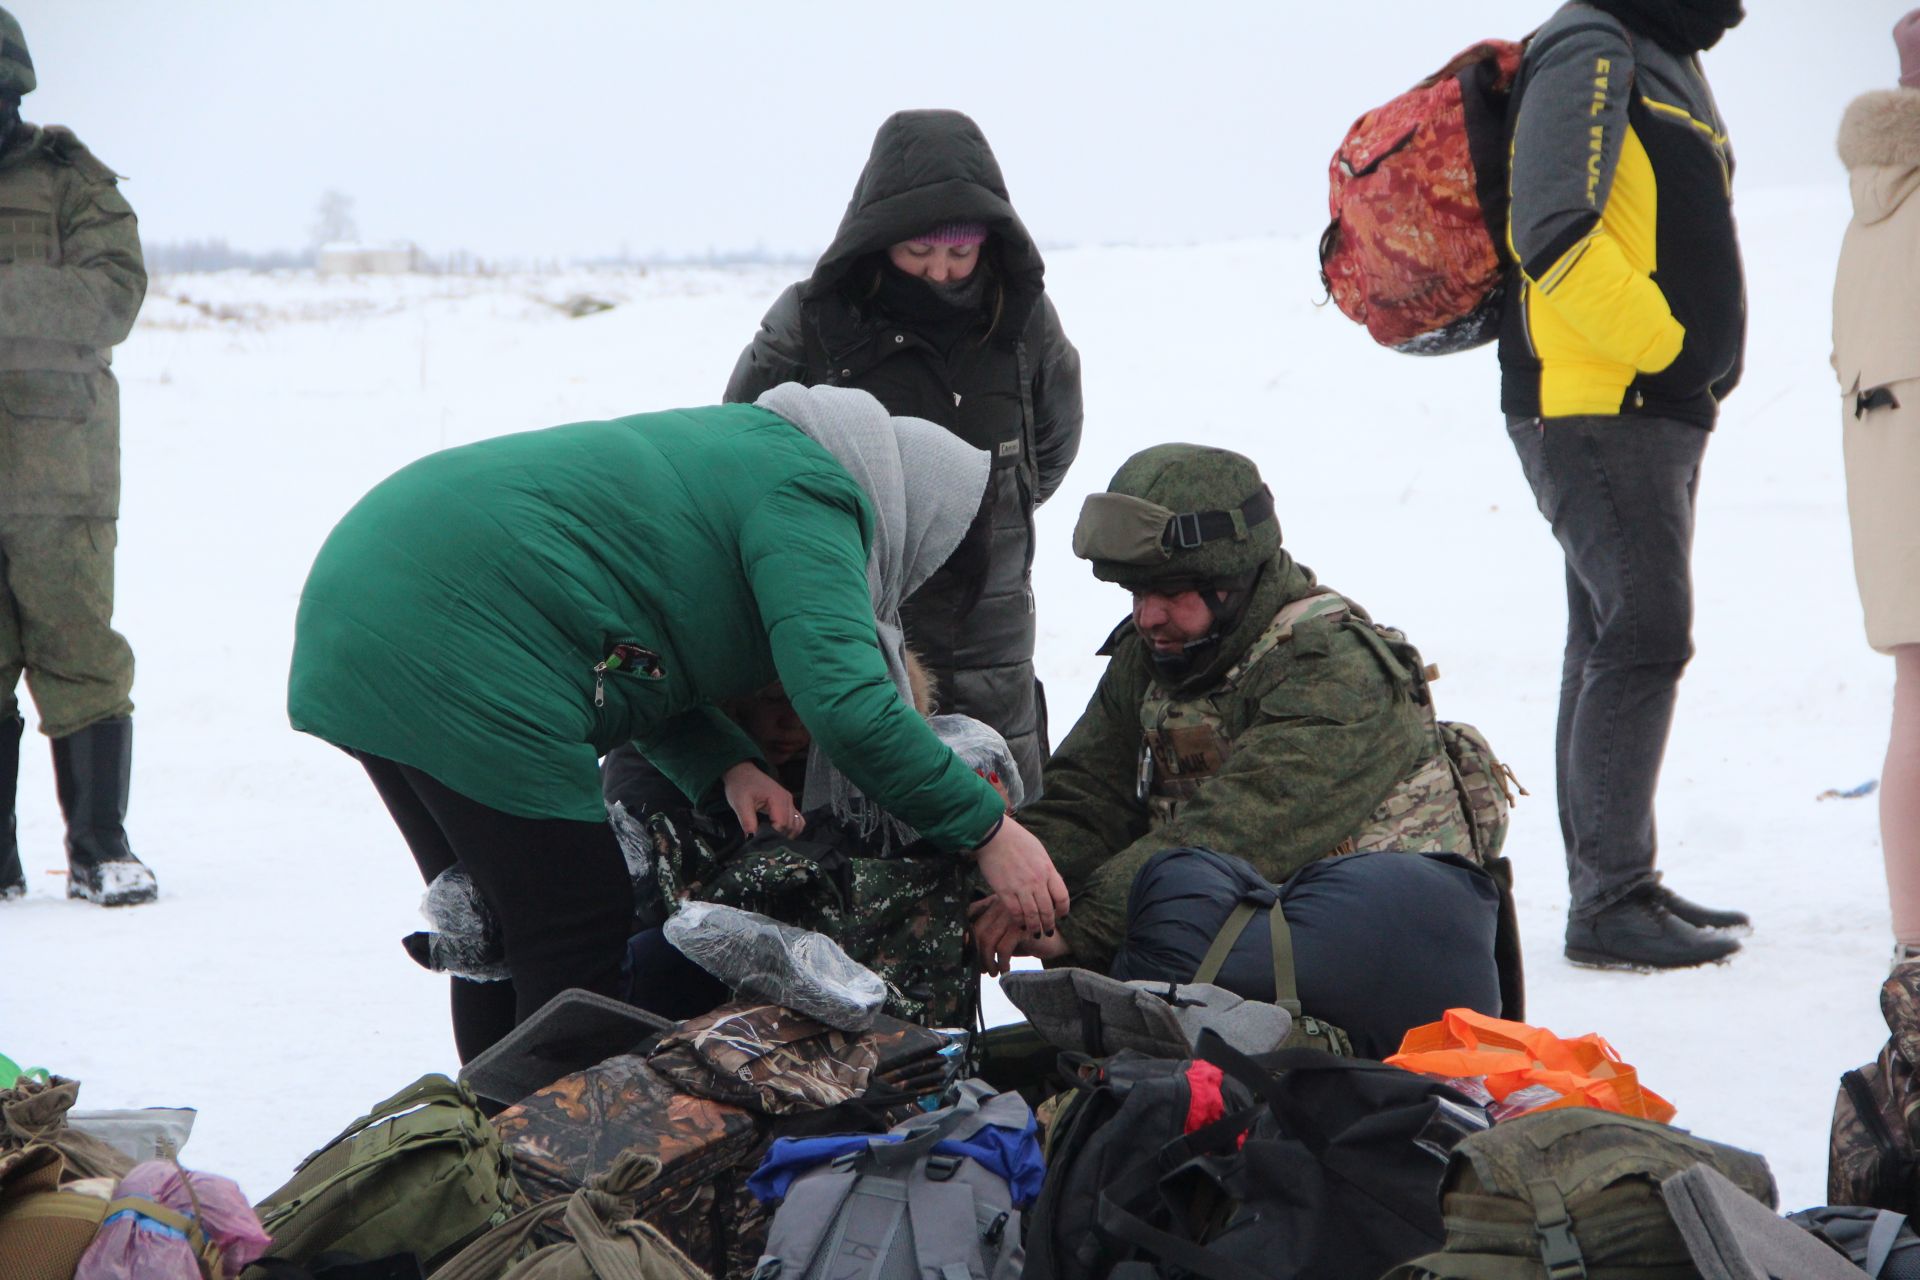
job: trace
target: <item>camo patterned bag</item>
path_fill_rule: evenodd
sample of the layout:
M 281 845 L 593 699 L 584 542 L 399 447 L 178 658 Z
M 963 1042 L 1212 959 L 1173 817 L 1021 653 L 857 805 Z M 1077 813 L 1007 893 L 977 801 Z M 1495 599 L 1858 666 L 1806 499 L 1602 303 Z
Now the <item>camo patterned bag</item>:
M 873 970 L 888 986 L 886 1014 L 925 1026 L 969 1026 L 972 1022 L 979 989 L 965 940 L 965 914 L 977 874 L 971 864 L 950 855 L 920 855 L 910 849 L 890 858 L 859 857 L 859 845 L 819 815 L 807 838 L 792 840 L 763 835 L 728 848 L 697 823 L 679 826 L 666 813 L 653 813 L 644 820 L 658 868 L 658 883 L 667 909 L 686 897 L 732 906 L 820 932 L 835 941 L 853 959 Z
M 686 1022 L 665 1035 L 648 1058 L 649 1064 L 688 1093 L 737 1105 L 769 1116 L 823 1110 L 863 1095 L 878 1059 L 875 1047 L 863 1034 L 840 1031 L 777 1005 L 734 1002 Z
M 1899 963 L 1882 985 L 1881 1008 L 1892 1035 L 1875 1061 L 1842 1075 L 1830 1135 L 1828 1202 L 1835 1205 L 1863 1205 L 1920 1216 L 1920 1155 L 1916 1155 L 1916 1128 L 1920 1126 L 1920 1091 L 1915 1082 L 1915 1066 L 1920 1063 L 1920 959 Z

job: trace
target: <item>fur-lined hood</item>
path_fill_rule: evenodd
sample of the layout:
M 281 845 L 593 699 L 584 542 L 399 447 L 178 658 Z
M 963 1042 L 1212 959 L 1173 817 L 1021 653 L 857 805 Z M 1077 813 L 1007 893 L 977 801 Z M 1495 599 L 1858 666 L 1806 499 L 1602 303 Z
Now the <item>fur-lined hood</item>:
M 1902 88 L 1869 92 L 1852 101 L 1843 117 L 1838 140 L 1838 154 L 1852 175 L 1852 190 L 1856 218 L 1865 223 L 1879 222 L 1890 216 L 1920 185 L 1920 90 Z

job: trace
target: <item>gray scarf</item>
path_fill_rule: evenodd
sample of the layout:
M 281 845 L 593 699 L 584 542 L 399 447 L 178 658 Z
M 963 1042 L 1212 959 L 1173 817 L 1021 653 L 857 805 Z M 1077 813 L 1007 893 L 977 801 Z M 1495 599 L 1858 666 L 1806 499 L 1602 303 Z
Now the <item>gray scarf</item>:
M 865 493 L 875 514 L 868 573 L 878 639 L 890 675 L 903 700 L 911 704 L 899 610 L 903 601 L 940 568 L 962 541 L 984 495 L 991 458 L 932 422 L 910 417 L 892 417 L 872 395 L 854 389 L 786 383 L 767 391 L 755 403 L 785 418 L 835 457 Z M 887 849 L 912 840 L 912 831 L 871 804 L 816 744 L 809 754 L 802 809 L 826 807 Z

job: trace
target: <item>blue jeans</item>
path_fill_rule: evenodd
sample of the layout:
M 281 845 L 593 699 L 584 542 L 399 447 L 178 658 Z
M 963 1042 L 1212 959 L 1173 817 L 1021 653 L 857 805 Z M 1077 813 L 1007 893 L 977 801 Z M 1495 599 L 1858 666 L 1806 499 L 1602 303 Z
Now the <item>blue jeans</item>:
M 1691 656 L 1692 591 L 1690 561 L 1699 474 L 1709 432 L 1687 423 L 1648 417 L 1579 416 L 1548 419 L 1510 419 L 1508 428 L 1527 480 L 1565 555 L 1568 620 L 1556 738 L 1556 794 L 1568 868 L 1572 918 L 1591 916 L 1657 879 L 1654 798 L 1681 675 Z

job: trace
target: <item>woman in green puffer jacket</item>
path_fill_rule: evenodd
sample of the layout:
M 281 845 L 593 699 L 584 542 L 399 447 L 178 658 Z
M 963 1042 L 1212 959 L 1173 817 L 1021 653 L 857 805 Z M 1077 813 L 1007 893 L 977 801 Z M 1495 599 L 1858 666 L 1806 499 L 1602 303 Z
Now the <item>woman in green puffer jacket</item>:
M 1045 933 L 1068 902 L 1042 846 L 1003 813 L 1000 796 L 941 744 L 907 702 L 898 603 L 960 548 L 987 486 L 988 457 L 927 422 L 891 417 L 865 392 L 787 385 L 749 404 L 656 413 L 501 437 L 427 456 L 379 484 L 342 519 L 320 551 L 301 597 L 288 695 L 292 726 L 345 748 L 363 762 L 428 880 L 456 863 L 468 872 L 501 926 L 511 982 L 452 981 L 456 1043 L 464 1062 L 568 986 L 625 997 L 625 940 L 633 909 L 624 861 L 602 808 L 597 759 L 630 740 L 691 798 L 719 789 L 750 832 L 762 815 L 789 835 L 801 825 L 797 800 L 762 770 L 759 750 L 714 704 L 780 680 L 820 751 L 805 802 L 891 815 L 957 855 L 974 855 L 989 886 L 1025 905 L 1031 930 Z

